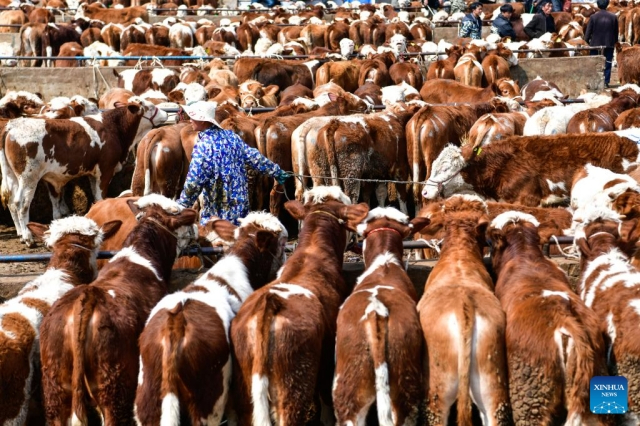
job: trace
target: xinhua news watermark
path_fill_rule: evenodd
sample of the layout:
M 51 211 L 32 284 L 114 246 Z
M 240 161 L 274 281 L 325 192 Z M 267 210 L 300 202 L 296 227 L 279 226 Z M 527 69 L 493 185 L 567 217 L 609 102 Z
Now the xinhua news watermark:
M 590 408 L 592 413 L 597 414 L 625 414 L 628 410 L 628 382 L 626 378 L 622 376 L 596 376 L 591 379 L 590 384 Z

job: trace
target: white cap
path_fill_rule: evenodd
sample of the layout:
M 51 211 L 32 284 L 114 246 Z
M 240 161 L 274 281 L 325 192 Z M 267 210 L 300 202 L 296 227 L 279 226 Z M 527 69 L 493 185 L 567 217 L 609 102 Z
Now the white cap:
M 215 102 L 202 101 L 198 101 L 190 105 L 186 105 L 182 107 L 186 114 L 193 120 L 210 122 L 219 127 L 221 127 L 219 123 L 215 120 L 215 114 L 217 103 Z

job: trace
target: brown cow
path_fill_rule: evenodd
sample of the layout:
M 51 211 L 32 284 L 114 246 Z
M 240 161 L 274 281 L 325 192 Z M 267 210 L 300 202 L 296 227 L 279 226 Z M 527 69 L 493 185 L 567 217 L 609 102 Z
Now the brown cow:
M 112 88 L 105 92 L 99 100 L 98 105 L 100 109 L 105 110 L 115 108 L 117 104 L 126 104 L 131 97 L 136 96 L 133 92 L 129 90 L 120 88 Z
M 101 29 L 93 27 L 92 28 L 88 28 L 83 31 L 80 38 L 80 42 L 83 47 L 87 47 L 93 43 L 97 41 L 98 42 L 104 42 L 101 33 Z
M 0 24 L 5 25 L 23 25 L 28 22 L 28 18 L 26 14 L 21 10 L 5 10 L 0 13 Z M 0 28 L 0 33 L 19 33 L 21 28 L 22 27 L 17 27 L 5 26 Z
M 628 110 L 621 113 L 616 119 L 614 124 L 616 130 L 621 130 L 631 128 L 640 127 L 640 108 L 633 108 Z
M 8 91 L 5 96 L 0 99 L 0 116 L 7 118 L 14 118 L 13 116 L 28 115 L 34 115 L 39 113 L 44 106 L 44 103 L 39 95 L 24 91 Z
M 607 210 L 588 209 L 582 216 L 576 236 L 576 243 L 580 249 L 581 257 L 581 278 L 576 291 L 587 306 L 595 311 L 599 324 L 599 329 L 606 333 L 606 360 L 611 372 L 627 378 L 630 390 L 640 382 L 640 375 L 636 360 L 640 358 L 640 331 L 637 326 L 639 318 L 639 312 L 637 307 L 640 302 L 638 296 L 640 276 L 636 265 L 630 264 L 628 255 L 624 253 L 625 246 L 634 246 L 638 239 L 637 228 L 637 219 L 622 223 L 618 214 Z M 631 423 L 636 422 L 640 414 L 640 394 L 631 390 L 628 394 L 628 404 L 629 412 L 622 418 Z
M 58 56 L 63 57 L 80 57 L 84 56 L 84 51 L 83 46 L 76 42 L 68 42 L 63 44 L 60 48 Z M 58 59 L 54 61 L 54 67 L 79 67 L 83 66 L 84 61 L 69 59 Z
M 127 47 L 131 44 L 142 44 L 146 43 L 146 39 L 145 35 L 146 31 L 146 28 L 138 25 L 131 25 L 123 29 L 120 38 L 120 45 L 122 51 L 126 51 Z
M 174 89 L 180 82 L 179 74 L 175 70 L 168 68 L 156 68 L 152 69 L 139 70 L 135 69 L 128 69 L 118 73 L 114 68 L 113 73 L 118 79 L 118 87 L 129 90 L 138 95 L 143 93 L 150 89 L 160 91 L 166 95 Z
M 120 227 L 121 221 L 109 222 L 101 228 L 91 220 L 83 217 L 72 216 L 53 221 L 50 226 L 30 222 L 28 226 L 37 238 L 43 241 L 52 252 L 52 256 L 43 275 L 26 284 L 18 295 L 0 306 L 0 343 L 2 347 L 0 354 L 0 369 L 3 379 L 3 396 L 0 400 L 0 423 L 5 424 L 26 424 L 30 398 L 37 386 L 39 363 L 39 335 L 40 323 L 56 300 L 77 285 L 88 284 L 97 276 L 96 260 L 97 252 L 103 240 L 110 237 Z
M 129 25 L 137 21 L 137 19 L 141 19 L 145 22 L 149 22 L 149 15 L 146 6 L 129 7 L 120 9 L 105 9 L 100 3 L 86 4 L 84 3 L 79 5 L 76 14 L 76 18 L 83 17 L 87 19 L 103 21 L 108 24 L 109 23 Z
M 55 219 L 61 216 L 60 196 L 62 188 L 67 182 L 79 176 L 88 175 L 92 183 L 92 190 L 95 201 L 102 199 L 115 172 L 120 169 L 126 160 L 130 147 L 135 145 L 151 128 L 167 120 L 167 114 L 150 103 L 137 98 L 131 98 L 126 106 L 109 110 L 91 117 L 79 117 L 68 120 L 50 120 L 23 118 L 9 121 L 1 137 L 5 145 L 0 152 L 0 161 L 2 172 L 1 194 L 3 205 L 8 206 L 21 239 L 29 245 L 34 243 L 32 236 L 26 225 L 28 221 L 30 205 L 38 182 L 43 178 L 48 184 Z M 21 147 L 31 143 L 34 150 L 26 150 Z
M 333 62 L 329 62 L 324 64 L 319 67 L 316 73 L 316 87 L 327 83 L 332 82 L 343 88 L 345 91 L 353 93 L 359 86 L 359 81 L 360 69 L 362 65 L 362 61 L 356 60 L 349 60 L 351 61 Z
M 170 45 L 169 30 L 166 26 L 156 24 L 146 29 L 144 34 L 146 43 L 151 45 L 155 45 L 167 47 Z
M 625 90 L 621 92 L 615 91 L 611 91 L 612 100 L 608 103 L 596 108 L 584 110 L 576 113 L 569 121 L 567 125 L 567 133 L 578 133 L 605 132 L 615 130 L 615 121 L 621 113 L 637 106 L 640 99 L 640 93 L 637 93 L 633 90 Z
M 316 60 L 311 60 L 306 62 L 255 58 L 239 58 L 234 65 L 233 71 L 240 83 L 250 79 L 255 80 L 266 86 L 274 84 L 279 86 L 281 91 L 294 84 L 299 83 L 311 89 L 315 87 L 314 83 L 317 70 L 321 63 Z
M 446 184 L 459 175 L 465 183 L 471 185 L 478 194 L 499 200 L 531 206 L 550 205 L 567 201 L 569 189 L 572 182 L 574 174 L 588 163 L 620 173 L 635 169 L 640 161 L 638 147 L 632 140 L 610 133 L 585 135 L 568 135 L 512 137 L 476 150 L 467 144 L 461 148 L 451 145 L 447 145 L 433 164 L 433 171 L 423 191 L 423 196 L 428 199 L 435 199 Z
M 151 195 L 129 203 L 131 210 L 141 216 L 135 229 L 129 234 L 122 250 L 104 267 L 91 285 L 74 288 L 64 295 L 41 324 L 41 353 L 44 401 L 47 420 L 52 424 L 66 424 L 70 421 L 85 425 L 94 406 L 107 426 L 131 424 L 133 415 L 133 408 L 139 365 L 138 338 L 152 309 L 167 292 L 171 270 L 176 254 L 194 239 L 194 224 L 198 215 L 193 209 L 184 209 L 175 202 L 158 195 Z M 72 326 L 68 325 L 68 318 L 73 318 Z
M 624 46 L 620 43 L 616 43 L 616 56 L 618 67 L 618 73 L 620 84 L 624 85 L 629 83 L 640 84 L 640 64 L 638 61 L 638 57 L 640 57 L 640 46 Z
M 510 396 L 513 403 L 513 416 L 516 423 L 550 424 L 556 421 L 566 424 L 613 424 L 606 416 L 592 414 L 589 408 L 589 388 L 591 377 L 608 374 L 604 360 L 605 347 L 598 323 L 598 318 L 571 289 L 567 276 L 555 263 L 545 257 L 540 247 L 540 242 L 537 232 L 538 221 L 532 216 L 519 212 L 507 212 L 495 217 L 487 234 L 493 245 L 493 268 L 498 277 L 494 290 L 507 316 L 506 342 Z
M 277 94 L 280 88 L 276 85 L 272 85 L 265 87 L 260 83 L 254 80 L 247 80 L 239 85 L 240 106 L 243 108 L 262 107 L 274 107 L 278 105 Z
M 270 423 L 272 416 L 278 424 L 297 425 L 305 424 L 311 411 L 319 412 L 319 407 L 314 408 L 317 397 L 330 408 L 336 324 L 339 308 L 349 291 L 341 273 L 347 230 L 354 231 L 356 226 L 366 218 L 369 208 L 365 204 L 351 205 L 349 199 L 336 187 L 317 187 L 305 193 L 303 204 L 298 201 L 288 201 L 284 206 L 296 220 L 304 220 L 297 248 L 275 281 L 256 291 L 246 300 L 231 325 L 231 339 L 234 344 L 231 408 L 240 425 L 256 424 L 265 425 Z
M 206 226 L 233 245 L 229 252 L 199 279 L 179 292 L 164 297 L 154 308 L 140 337 L 140 351 L 141 355 L 140 376 L 143 382 L 138 384 L 135 406 L 136 419 L 141 424 L 157 424 L 168 421 L 179 424 L 182 412 L 191 419 L 191 424 L 199 424 L 204 418 L 208 424 L 219 424 L 225 409 L 231 380 L 231 343 L 229 339 L 230 323 L 242 304 L 251 293 L 273 279 L 285 258 L 284 247 L 288 232 L 276 218 L 267 213 L 255 212 L 240 220 L 240 228 L 224 220 L 216 220 Z M 163 349 L 163 340 L 168 347 Z
M 462 137 L 466 135 L 479 117 L 495 110 L 494 104 L 487 102 L 481 103 L 465 104 L 458 106 L 426 106 L 417 111 L 407 124 L 406 139 L 407 157 L 411 171 L 412 181 L 421 182 L 433 175 L 432 164 L 447 143 L 452 142 L 456 145 L 460 143 Z M 417 184 L 413 188 L 414 202 L 420 205 L 420 188 Z
M 338 424 L 362 424 L 372 404 L 376 402 L 379 424 L 394 424 L 415 425 L 424 396 L 423 360 L 424 344 L 416 308 L 418 295 L 403 266 L 402 240 L 412 235 L 430 222 L 428 218 L 415 218 L 410 223 L 407 216 L 392 208 L 378 208 L 370 211 L 365 221 L 358 226 L 358 231 L 365 239 L 364 258 L 366 270 L 359 278 L 353 292 L 341 306 L 337 321 L 336 348 L 336 369 L 334 377 L 333 397 Z
M 118 24 L 113 24 L 109 23 L 101 29 L 101 35 L 105 43 L 116 52 L 120 51 L 120 41 L 122 30 L 123 28 Z
M 394 84 L 398 84 L 405 82 L 419 91 L 423 84 L 423 76 L 419 65 L 411 62 L 396 62 L 389 69 L 389 77 Z
M 468 86 L 481 87 L 483 74 L 484 72 L 481 62 L 483 57 L 486 52 L 486 48 L 479 48 L 475 46 L 470 46 L 457 62 L 454 68 L 454 72 L 455 80 Z
M 463 102 L 468 103 L 487 102 L 497 95 L 512 98 L 520 94 L 520 90 L 518 84 L 512 80 L 502 78 L 484 89 L 464 85 L 455 81 L 444 79 L 427 80 L 420 90 L 420 95 L 425 102 L 432 103 L 448 103 Z
M 439 261 L 430 273 L 418 306 L 419 317 L 427 348 L 425 363 L 430 375 L 424 392 L 427 399 L 427 417 L 434 424 L 446 424 L 452 404 L 457 401 L 457 422 L 462 425 L 471 425 L 472 398 L 487 423 L 498 425 L 507 425 L 510 418 L 509 390 L 507 384 L 505 341 L 505 316 L 493 291 L 493 282 L 483 263 L 483 249 L 486 244 L 484 234 L 488 223 L 487 206 L 480 198 L 467 195 L 456 195 L 445 201 L 444 208 L 435 214 L 444 224 L 445 237 Z
M 42 45 L 42 33 L 46 25 L 41 23 L 27 23 L 20 28 L 20 45 L 19 56 L 43 56 Z M 39 66 L 42 64 L 42 60 L 23 60 L 19 63 L 23 66 Z
M 141 196 L 156 193 L 172 199 L 176 198 L 180 195 L 188 169 L 189 162 L 185 155 L 180 136 L 181 130 L 186 126 L 190 126 L 186 121 L 175 125 L 151 130 L 138 144 L 135 167 L 131 185 L 132 196 Z
M 426 80 L 441 79 L 448 79 L 455 80 L 454 67 L 463 53 L 463 47 L 455 45 L 446 49 L 447 58 L 443 60 L 438 60 L 430 64 L 427 73 Z

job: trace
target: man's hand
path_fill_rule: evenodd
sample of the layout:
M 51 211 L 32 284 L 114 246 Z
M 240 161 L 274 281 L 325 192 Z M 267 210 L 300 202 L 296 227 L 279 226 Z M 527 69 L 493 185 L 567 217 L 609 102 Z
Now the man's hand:
M 292 176 L 292 175 L 287 172 L 283 171 L 281 171 L 275 178 L 280 185 L 284 185 L 284 184 L 288 178 Z

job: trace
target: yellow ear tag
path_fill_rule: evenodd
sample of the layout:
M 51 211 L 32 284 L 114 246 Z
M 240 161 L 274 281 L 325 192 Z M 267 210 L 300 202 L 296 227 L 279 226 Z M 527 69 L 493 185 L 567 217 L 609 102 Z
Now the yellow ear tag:
M 558 41 L 558 43 L 562 41 L 562 38 L 558 37 L 556 40 L 557 43 Z
M 476 155 L 479 156 L 481 154 L 482 150 L 482 148 L 478 148 L 476 152 Z

